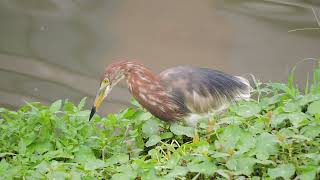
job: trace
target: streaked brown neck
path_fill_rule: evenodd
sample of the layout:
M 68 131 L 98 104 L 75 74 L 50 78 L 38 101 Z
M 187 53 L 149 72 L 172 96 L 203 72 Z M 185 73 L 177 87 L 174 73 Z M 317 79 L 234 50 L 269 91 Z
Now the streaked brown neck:
M 126 72 L 126 77 L 129 88 L 132 94 L 139 103 L 151 113 L 157 117 L 163 120 L 172 121 L 177 115 L 175 114 L 176 106 L 166 92 L 164 88 L 161 84 L 158 76 L 154 75 L 151 71 L 141 64 L 132 62 L 128 62 L 125 64 Z

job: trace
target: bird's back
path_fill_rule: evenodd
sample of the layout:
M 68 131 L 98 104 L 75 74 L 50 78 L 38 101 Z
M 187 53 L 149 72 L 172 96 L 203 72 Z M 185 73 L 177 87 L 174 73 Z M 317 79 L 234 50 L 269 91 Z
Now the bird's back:
M 197 114 L 215 112 L 220 111 L 224 109 L 232 102 L 236 101 L 240 99 L 248 99 L 250 95 L 251 88 L 249 82 L 244 78 L 237 76 L 233 76 L 219 71 L 206 68 L 202 68 L 185 66 L 179 66 L 164 71 L 159 75 L 160 81 L 164 86 L 166 91 L 172 98 L 175 102 L 177 104 L 188 112 Z

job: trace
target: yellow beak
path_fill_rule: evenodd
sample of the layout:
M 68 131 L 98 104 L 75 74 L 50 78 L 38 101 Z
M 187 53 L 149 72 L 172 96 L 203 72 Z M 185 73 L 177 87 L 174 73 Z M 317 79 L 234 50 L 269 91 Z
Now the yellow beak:
M 107 95 L 110 89 L 110 87 L 111 86 L 107 85 L 103 87 L 100 87 L 99 91 L 96 96 L 93 107 L 92 106 L 91 112 L 89 117 L 89 121 L 91 120 L 94 115 L 98 110 L 98 109 L 103 101 L 104 99 Z

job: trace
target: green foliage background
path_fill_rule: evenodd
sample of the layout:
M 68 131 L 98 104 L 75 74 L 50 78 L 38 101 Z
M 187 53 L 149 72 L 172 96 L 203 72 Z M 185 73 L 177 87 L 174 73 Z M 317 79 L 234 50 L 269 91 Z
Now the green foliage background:
M 83 110 L 85 103 L 85 98 L 76 106 L 72 102 L 59 100 L 48 107 L 38 103 L 28 103 L 16 111 L 0 108 L 0 179 L 118 179 L 224 179 L 274 179 L 278 178 L 287 179 L 319 179 L 320 160 L 320 69 L 315 69 L 312 82 L 306 88 L 302 94 L 294 84 L 292 73 L 287 84 L 277 83 L 271 83 L 263 84 L 256 81 L 255 100 L 243 101 L 230 107 L 226 113 L 201 121 L 196 129 L 178 124 L 168 124 L 157 119 L 139 107 L 125 109 L 117 114 L 110 114 L 106 117 L 95 116 L 92 121 L 88 122 L 89 110 Z

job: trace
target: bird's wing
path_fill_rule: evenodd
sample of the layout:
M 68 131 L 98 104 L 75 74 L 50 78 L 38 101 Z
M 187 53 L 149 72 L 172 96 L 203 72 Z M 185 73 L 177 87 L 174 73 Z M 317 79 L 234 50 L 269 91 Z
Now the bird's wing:
M 250 93 L 251 89 L 249 82 L 244 78 L 238 76 L 234 76 L 226 74 L 222 72 L 206 68 L 202 68 L 183 66 L 171 68 L 160 73 L 159 77 L 167 92 L 174 100 L 179 106 L 186 108 L 193 113 L 202 113 L 215 112 L 224 109 L 228 106 L 230 102 L 235 101 L 241 99 L 246 99 L 250 97 Z

